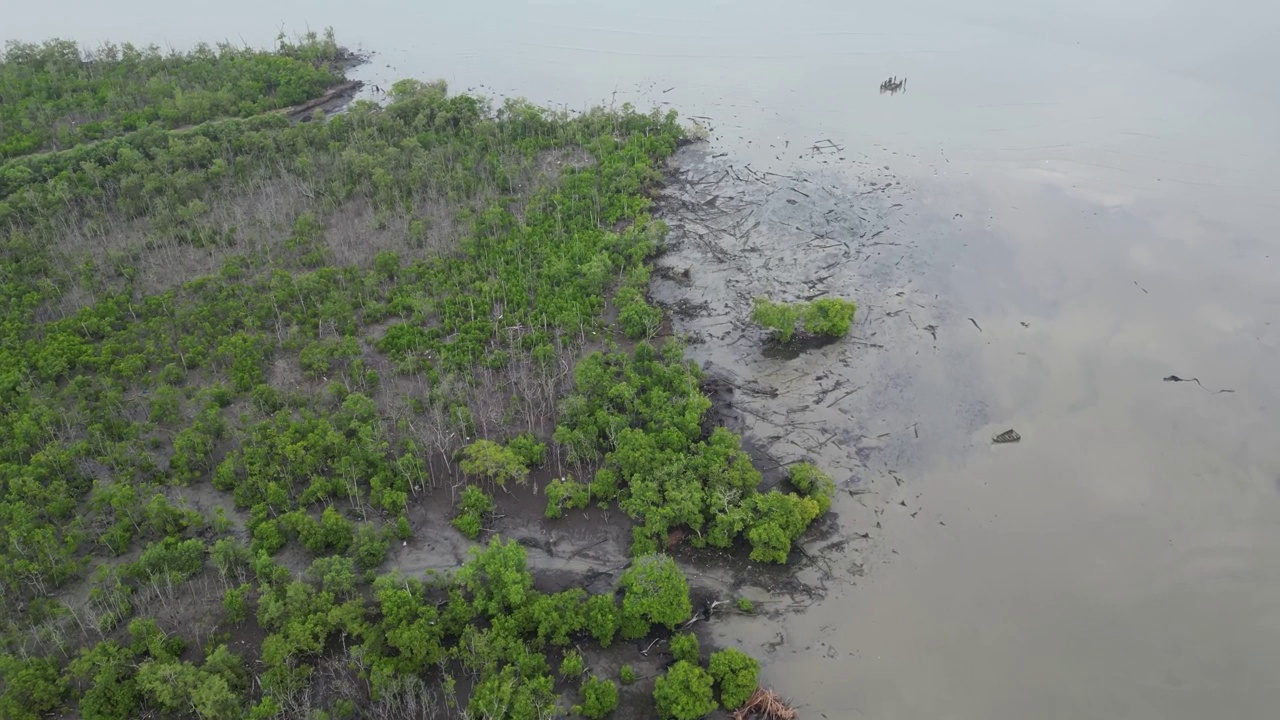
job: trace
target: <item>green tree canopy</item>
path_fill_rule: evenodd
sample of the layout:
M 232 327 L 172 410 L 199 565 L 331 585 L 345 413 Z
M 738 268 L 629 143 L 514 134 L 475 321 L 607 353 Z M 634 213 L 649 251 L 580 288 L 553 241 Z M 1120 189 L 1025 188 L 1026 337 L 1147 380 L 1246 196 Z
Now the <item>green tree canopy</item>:
M 682 660 L 673 664 L 666 674 L 656 679 L 653 695 L 659 716 L 665 720 L 699 720 L 719 707 L 713 695 L 713 677 L 705 670 L 691 662 Z
M 708 670 L 718 685 L 720 704 L 727 709 L 737 709 L 747 702 L 758 687 L 759 664 L 756 659 L 734 648 L 730 648 L 711 653 Z
M 528 478 L 528 469 L 517 452 L 509 447 L 505 447 L 489 440 L 478 440 L 463 448 L 463 458 L 459 466 L 467 474 L 493 483 L 504 488 L 509 480 L 523 484 Z
M 621 630 L 624 638 L 638 638 L 647 635 L 652 624 L 658 624 L 673 629 L 693 616 L 686 579 L 669 555 L 655 554 L 636 558 L 619 579 L 624 592 L 621 610 Z

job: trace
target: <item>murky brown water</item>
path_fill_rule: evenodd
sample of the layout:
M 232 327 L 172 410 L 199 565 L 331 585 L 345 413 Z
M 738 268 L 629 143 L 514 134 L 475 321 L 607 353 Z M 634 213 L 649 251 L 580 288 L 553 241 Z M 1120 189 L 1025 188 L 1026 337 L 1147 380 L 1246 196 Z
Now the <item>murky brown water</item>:
M 793 696 L 809 718 L 1264 718 L 1280 708 L 1280 467 L 1276 321 L 1280 308 L 1278 87 L 1280 9 L 1256 0 L 898 2 L 894 3 L 652 2 L 624 9 L 583 1 L 536 5 L 501 1 L 471 8 L 385 2 L 224 2 L 189 8 L 135 0 L 106 6 L 52 1 L 5 14 L 5 37 L 139 40 L 182 45 L 208 37 L 268 43 L 280 21 L 290 31 L 327 25 L 378 54 L 361 74 L 384 89 L 397 76 L 444 77 L 453 85 L 579 108 L 597 102 L 668 103 L 716 128 L 711 149 L 686 156 L 687 169 L 735 170 L 714 225 L 736 213 L 746 224 L 698 228 L 666 262 L 694 266 L 693 287 L 658 287 L 660 294 L 708 303 L 709 312 L 680 323 L 708 338 L 690 351 L 733 379 L 778 395 L 739 393 L 744 422 L 779 460 L 816 454 L 856 490 L 837 503 L 845 549 L 823 551 L 826 597 L 802 613 L 725 625 L 723 633 L 767 657 L 766 679 Z M 742 321 L 751 294 L 824 291 L 851 295 L 862 305 L 857 343 L 836 344 L 791 360 L 763 357 Z M 876 87 L 890 75 L 910 78 L 906 94 L 880 95 Z M 989 436 L 1012 426 L 1024 440 L 992 447 Z M 1201 385 L 1161 381 L 1173 374 L 1200 379 Z

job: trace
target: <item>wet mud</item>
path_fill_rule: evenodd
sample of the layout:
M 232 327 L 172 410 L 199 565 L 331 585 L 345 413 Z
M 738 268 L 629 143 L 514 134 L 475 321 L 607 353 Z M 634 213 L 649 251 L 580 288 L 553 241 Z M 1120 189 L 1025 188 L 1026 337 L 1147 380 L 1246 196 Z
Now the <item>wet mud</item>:
M 815 143 L 807 159 L 784 173 L 761 171 L 716 154 L 704 143 L 683 148 L 672 161 L 658 213 L 671 229 L 651 287 L 651 298 L 671 311 L 673 332 L 688 342 L 688 354 L 702 367 L 723 422 L 746 437 L 768 484 L 779 481 L 789 464 L 811 460 L 833 473 L 840 490 L 830 518 L 812 532 L 793 556 L 795 579 L 809 591 L 804 603 L 792 597 L 780 604 L 795 611 L 826 597 L 832 588 L 856 583 L 867 565 L 885 552 L 878 529 L 890 498 L 899 498 L 901 479 L 894 470 L 919 445 L 920 423 L 904 400 L 912 392 L 911 363 L 905 361 L 932 341 L 926 328 L 940 323 L 933 298 L 919 290 L 915 240 L 901 232 L 900 212 L 911 195 L 888 171 L 867 167 L 859 178 L 825 168 L 820 158 L 838 150 Z M 850 335 L 840 339 L 800 337 L 781 345 L 748 319 L 755 296 L 767 296 L 776 301 L 806 301 L 826 296 L 854 299 L 859 308 Z

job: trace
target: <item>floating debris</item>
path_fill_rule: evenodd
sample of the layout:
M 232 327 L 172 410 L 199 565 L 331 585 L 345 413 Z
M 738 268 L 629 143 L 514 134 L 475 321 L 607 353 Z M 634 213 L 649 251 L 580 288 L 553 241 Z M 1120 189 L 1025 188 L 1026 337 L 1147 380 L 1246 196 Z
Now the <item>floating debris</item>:
M 1204 390 L 1213 394 L 1234 393 L 1235 389 L 1226 389 L 1212 390 L 1206 387 L 1196 378 L 1182 378 L 1176 375 L 1171 375 L 1162 379 L 1166 382 L 1194 382 Z
M 906 84 L 907 79 L 905 77 L 900 80 L 893 76 L 881 83 L 880 88 L 881 93 L 897 94 L 900 92 L 905 92 Z
M 1003 444 L 1006 443 L 1015 443 L 1020 441 L 1021 437 L 1019 433 L 1012 429 L 1010 429 L 998 434 L 993 437 L 993 443 Z

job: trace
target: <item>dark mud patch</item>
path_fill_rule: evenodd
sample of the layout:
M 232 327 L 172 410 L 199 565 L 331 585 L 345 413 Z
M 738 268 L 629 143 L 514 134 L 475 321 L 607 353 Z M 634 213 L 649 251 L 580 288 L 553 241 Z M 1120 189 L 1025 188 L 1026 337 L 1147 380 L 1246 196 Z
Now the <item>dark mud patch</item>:
M 276 111 L 297 122 L 304 122 L 309 121 L 316 110 L 320 110 L 325 114 L 330 114 L 350 103 L 364 86 L 363 81 L 354 80 L 344 82 L 328 90 L 319 97 Z
M 768 339 L 764 344 L 761 351 L 764 356 L 772 359 L 789 360 L 795 359 L 808 352 L 821 349 L 840 342 L 843 338 L 817 335 L 809 336 L 796 336 L 786 343 Z
M 688 287 L 693 285 L 693 273 L 692 268 L 688 267 L 678 268 L 665 265 L 657 265 L 653 270 L 654 275 L 663 279 Z

